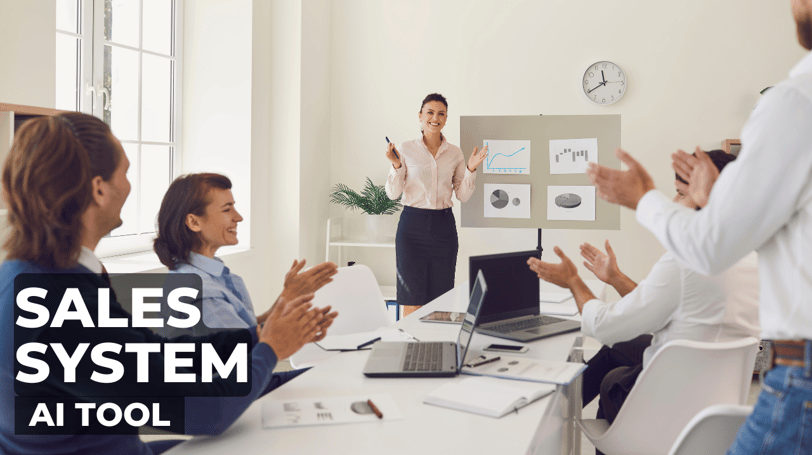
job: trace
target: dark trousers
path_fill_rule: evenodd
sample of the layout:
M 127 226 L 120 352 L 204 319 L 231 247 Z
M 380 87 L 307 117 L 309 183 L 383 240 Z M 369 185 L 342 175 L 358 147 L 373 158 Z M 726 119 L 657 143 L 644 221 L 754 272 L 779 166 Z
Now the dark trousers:
M 596 418 L 605 419 L 611 424 L 615 419 L 622 405 L 629 394 L 643 368 L 642 364 L 644 350 L 651 345 L 652 335 L 645 334 L 629 341 L 617 343 L 611 347 L 603 346 L 596 355 L 587 362 L 587 368 L 583 375 L 582 398 L 583 406 L 588 405 L 595 397 L 600 396 Z M 596 454 L 603 455 L 600 451 L 596 449 Z
M 637 378 L 642 371 L 643 353 L 651 344 L 652 336 L 647 334 L 625 342 L 617 343 L 611 347 L 603 346 L 595 356 L 586 363 L 588 367 L 585 371 L 583 378 L 582 397 L 584 407 L 596 397 L 600 396 L 597 418 L 606 418 L 610 424 L 614 421 L 622 405 L 635 383 Z
M 397 295 L 398 305 L 422 305 L 429 302 L 453 288 L 457 256 L 459 246 L 454 215 L 450 209 L 434 210 L 416 208 L 404 206 L 399 222 L 396 237 Z

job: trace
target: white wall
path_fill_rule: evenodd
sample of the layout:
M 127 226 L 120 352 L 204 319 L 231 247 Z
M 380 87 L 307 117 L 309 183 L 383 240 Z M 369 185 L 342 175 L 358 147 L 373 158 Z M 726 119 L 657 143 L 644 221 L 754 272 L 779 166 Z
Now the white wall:
M 332 3 L 328 0 L 303 0 L 302 4 L 300 130 L 300 179 L 299 256 L 308 259 L 310 266 L 322 262 L 324 257 L 326 222 L 325 216 L 329 211 L 328 197 L 330 184 L 331 142 L 331 75 Z
M 235 199 L 247 218 L 240 226 L 240 243 L 247 246 L 246 228 L 250 226 L 250 253 L 225 258 L 227 265 L 245 279 L 258 313 L 267 309 L 281 290 L 284 276 L 294 259 L 307 258 L 311 266 L 323 259 L 330 158 L 330 60 L 331 9 L 329 0 L 290 0 L 269 2 L 265 0 L 199 0 L 185 3 L 184 42 L 184 172 L 214 171 L 251 177 L 233 180 Z
M 261 215 L 262 224 L 257 224 L 252 244 L 263 258 L 259 273 L 247 270 L 243 273 L 258 312 L 267 308 L 280 291 L 283 278 L 294 258 L 298 257 L 299 181 L 299 115 L 301 27 L 301 8 L 299 0 L 270 2 L 254 0 L 254 50 L 252 124 L 254 166 L 252 170 L 252 182 L 254 197 L 252 216 Z M 257 296 L 263 296 L 266 302 L 257 302 Z
M 226 261 L 234 271 L 244 277 L 258 313 L 266 310 L 281 290 L 284 276 L 294 259 L 306 258 L 311 266 L 322 260 L 324 252 L 324 230 L 328 211 L 326 194 L 329 188 L 330 144 L 330 75 L 331 3 L 327 0 L 294 0 L 276 1 L 254 0 L 253 5 L 253 58 L 251 100 L 251 192 L 252 254 Z
M 791 66 L 805 54 L 797 43 L 789 2 L 739 0 L 665 2 L 644 0 L 574 2 L 570 0 L 520 1 L 423 0 L 401 1 L 344 0 L 333 12 L 331 89 L 332 145 L 331 184 L 339 182 L 360 188 L 366 175 L 382 184 L 388 172 L 384 136 L 399 142 L 419 136 L 417 115 L 423 96 L 436 91 L 448 97 L 450 116 L 444 131 L 451 142 L 459 144 L 459 117 L 463 115 L 622 114 L 622 145 L 649 169 L 659 188 L 669 195 L 674 193 L 670 154 L 679 148 L 692 151 L 695 146 L 718 149 L 720 140 L 737 137 L 762 89 L 785 78 Z M 601 246 L 608 237 L 618 255 L 621 268 L 635 280 L 642 279 L 663 250 L 653 236 L 637 224 L 631 211 L 622 208 L 620 231 L 543 231 L 544 258 L 554 260 L 553 245 L 558 245 L 574 259 L 578 259 L 578 245 L 585 241 Z M 460 229 L 460 249 L 456 281 L 467 280 L 467 256 L 535 248 L 536 230 Z M 628 74 L 628 91 L 620 102 L 610 106 L 593 105 L 582 93 L 580 80 L 586 67 L 600 59 L 618 63 Z M 376 273 L 381 284 L 394 284 L 394 254 L 358 252 L 354 256 L 377 264 Z M 331 207 L 333 216 L 341 215 L 343 208 Z M 454 208 L 459 221 L 459 203 Z M 586 277 L 592 275 L 579 265 Z
M 56 10 L 54 0 L 0 0 L 0 67 L 0 102 L 51 108 L 55 108 L 55 48 Z
M 252 0 L 196 0 L 184 2 L 182 95 L 182 173 L 209 172 L 220 172 L 232 179 L 236 208 L 249 216 L 252 197 L 250 182 L 242 177 L 251 166 L 252 46 Z M 245 216 L 250 222 L 240 223 L 239 234 L 241 242 L 250 243 L 251 217 Z

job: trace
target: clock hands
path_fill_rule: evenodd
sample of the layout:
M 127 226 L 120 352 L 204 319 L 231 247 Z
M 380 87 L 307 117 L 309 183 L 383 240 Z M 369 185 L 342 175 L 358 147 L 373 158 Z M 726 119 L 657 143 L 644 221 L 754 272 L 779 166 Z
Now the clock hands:
M 587 67 L 582 79 L 582 90 L 589 100 L 597 104 L 605 105 L 612 104 L 617 101 L 622 97 L 627 86 L 626 75 L 621 68 L 614 63 L 609 61 L 599 61 Z

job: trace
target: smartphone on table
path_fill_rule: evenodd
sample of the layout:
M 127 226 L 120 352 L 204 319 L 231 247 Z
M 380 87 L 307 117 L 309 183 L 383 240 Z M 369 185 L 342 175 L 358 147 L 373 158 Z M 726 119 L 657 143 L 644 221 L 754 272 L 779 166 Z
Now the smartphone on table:
M 483 351 L 490 351 L 512 353 L 524 353 L 528 351 L 528 346 L 515 345 L 491 344 L 484 348 Z

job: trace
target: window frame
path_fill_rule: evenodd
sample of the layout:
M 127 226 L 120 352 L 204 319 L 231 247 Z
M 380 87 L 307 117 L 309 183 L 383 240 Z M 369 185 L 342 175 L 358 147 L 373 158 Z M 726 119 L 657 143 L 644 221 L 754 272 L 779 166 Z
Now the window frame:
M 136 197 L 136 233 L 102 238 L 94 251 L 99 258 L 151 251 L 156 232 L 141 232 L 141 193 L 142 184 L 141 166 L 142 146 L 156 145 L 170 147 L 169 173 L 170 179 L 167 185 L 177 176 L 181 168 L 182 146 L 182 74 L 183 0 L 170 0 L 174 6 L 172 13 L 173 29 L 170 57 L 172 72 L 170 91 L 172 98 L 170 105 L 170 134 L 168 142 L 142 141 L 143 60 L 144 53 L 167 59 L 167 55 L 143 49 L 144 1 L 137 0 L 140 9 L 139 20 L 139 42 L 137 47 L 108 42 L 104 34 L 105 0 L 77 0 L 81 33 L 71 33 L 56 29 L 56 33 L 82 38 L 79 75 L 77 82 L 78 111 L 104 119 L 104 104 L 109 101 L 109 95 L 104 94 L 104 52 L 107 45 L 138 52 L 138 87 L 137 140 L 121 140 L 123 145 L 135 145 L 138 158 L 137 167 L 132 175 L 131 182 L 133 189 L 128 198 Z

